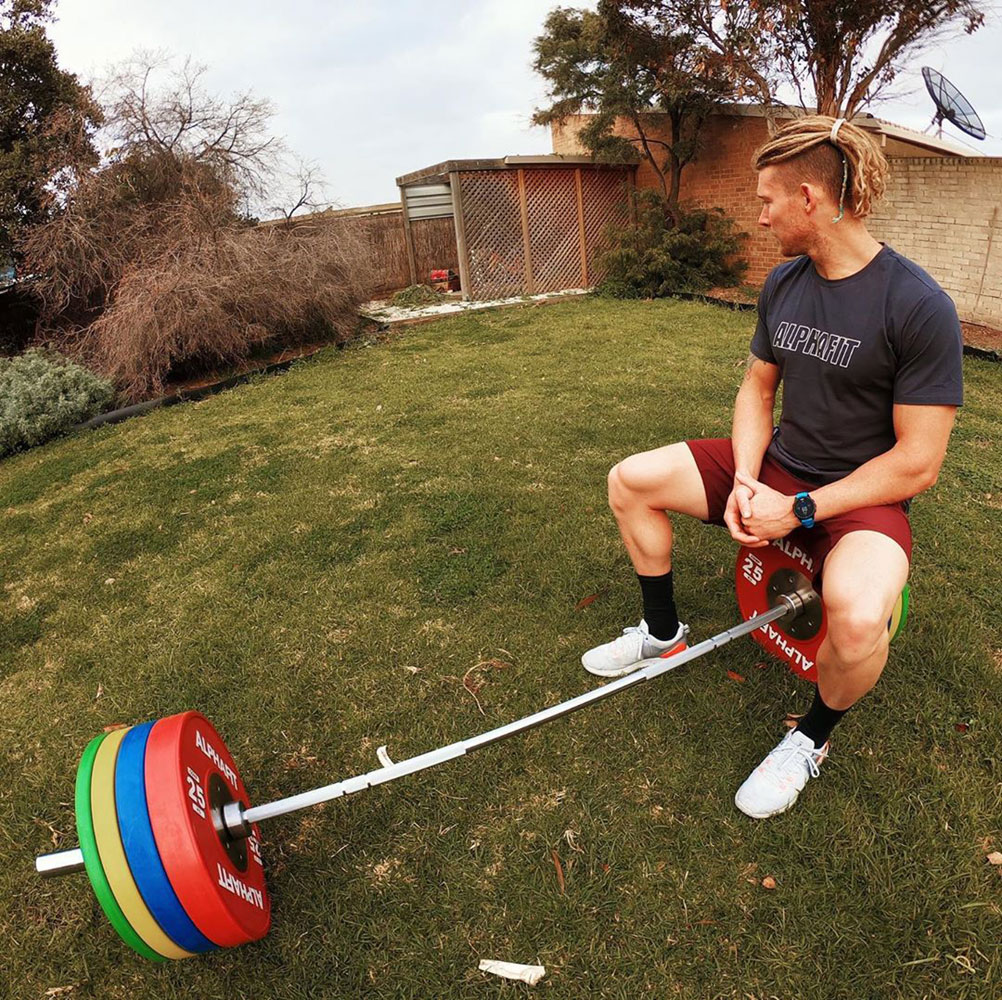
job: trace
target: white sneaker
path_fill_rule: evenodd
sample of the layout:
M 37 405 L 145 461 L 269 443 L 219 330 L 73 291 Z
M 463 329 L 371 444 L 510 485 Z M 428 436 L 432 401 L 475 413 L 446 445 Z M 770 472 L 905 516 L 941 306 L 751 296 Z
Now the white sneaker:
M 628 674 L 640 668 L 644 660 L 671 656 L 687 648 L 688 626 L 680 623 L 676 635 L 665 642 L 651 636 L 645 621 L 641 620 L 639 625 L 626 628 L 621 636 L 611 642 L 596 647 L 586 652 L 581 658 L 582 664 L 587 671 L 598 676 L 612 678 Z
M 826 742 L 822 748 L 816 748 L 813 741 L 802 732 L 791 730 L 752 773 L 737 791 L 735 801 L 736 807 L 751 818 L 766 818 L 783 812 L 791 808 L 809 779 L 819 775 L 819 767 L 828 755 L 830 743 Z

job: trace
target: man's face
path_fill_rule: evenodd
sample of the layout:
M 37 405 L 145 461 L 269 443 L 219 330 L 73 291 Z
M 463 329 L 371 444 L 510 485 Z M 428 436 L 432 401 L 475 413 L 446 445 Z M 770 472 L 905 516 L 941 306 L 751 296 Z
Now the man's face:
M 758 172 L 757 197 L 762 201 L 762 209 L 758 221 L 759 225 L 769 230 L 777 240 L 782 254 L 789 257 L 808 253 L 811 245 L 812 230 L 803 195 L 798 186 L 789 184 L 778 166 L 766 166 Z

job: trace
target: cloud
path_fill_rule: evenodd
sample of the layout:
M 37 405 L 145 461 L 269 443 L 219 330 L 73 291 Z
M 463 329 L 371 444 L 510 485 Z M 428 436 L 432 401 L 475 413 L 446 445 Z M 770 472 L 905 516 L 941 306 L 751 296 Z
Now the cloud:
M 182 58 L 188 55 L 207 66 L 206 87 L 224 95 L 249 89 L 276 104 L 275 129 L 301 157 L 319 163 L 333 195 L 345 204 L 370 204 L 397 199 L 396 176 L 448 159 L 551 152 L 548 130 L 529 126 L 533 109 L 546 101 L 544 82 L 531 70 L 533 43 L 548 12 L 562 1 L 572 6 L 595 6 L 570 0 L 474 0 L 446 5 L 420 3 L 415 0 L 295 0 L 281 4 L 259 0 L 213 5 L 195 0 L 60 0 L 52 33 L 63 66 L 87 78 L 140 48 L 164 48 Z M 983 144 L 965 139 L 980 152 L 1002 155 L 1002 92 L 997 83 L 997 54 L 1002 48 L 1002 29 L 997 18 L 975 36 L 954 38 L 921 54 L 900 78 L 910 92 L 871 107 L 872 113 L 921 130 L 927 127 L 934 111 L 919 77 L 919 66 L 929 64 L 945 73 L 975 105 L 993 139 Z M 958 139 L 959 133 L 947 123 L 943 133 Z

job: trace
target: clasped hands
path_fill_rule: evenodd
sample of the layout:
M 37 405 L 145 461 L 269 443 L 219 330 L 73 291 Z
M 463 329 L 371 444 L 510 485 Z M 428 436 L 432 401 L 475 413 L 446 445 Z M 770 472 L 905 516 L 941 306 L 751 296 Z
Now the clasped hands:
M 736 471 L 734 486 L 728 498 L 724 514 L 724 521 L 734 539 L 745 546 L 755 548 L 767 546 L 770 540 L 784 537 L 801 524 L 793 512 L 793 497 L 780 493 L 752 477 Z

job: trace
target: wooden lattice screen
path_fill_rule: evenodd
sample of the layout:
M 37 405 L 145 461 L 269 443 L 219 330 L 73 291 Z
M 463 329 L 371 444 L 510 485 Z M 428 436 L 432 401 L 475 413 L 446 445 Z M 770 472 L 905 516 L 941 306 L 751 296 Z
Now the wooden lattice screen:
M 462 237 L 460 249 L 460 268 L 466 271 L 464 289 L 470 298 L 482 300 L 592 286 L 603 277 L 594 258 L 604 227 L 611 222 L 626 222 L 628 170 L 564 168 L 546 169 L 462 170 L 451 175 L 452 184 L 459 186 Z

